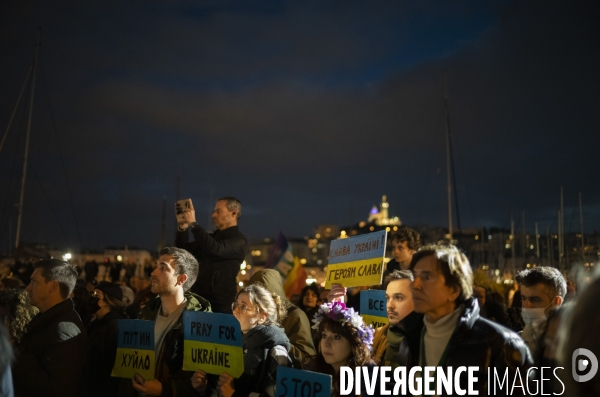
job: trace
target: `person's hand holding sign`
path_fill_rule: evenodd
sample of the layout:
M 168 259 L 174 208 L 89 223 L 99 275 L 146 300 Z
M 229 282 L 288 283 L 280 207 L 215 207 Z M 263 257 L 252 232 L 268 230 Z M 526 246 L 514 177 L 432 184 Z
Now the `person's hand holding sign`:
M 192 385 L 195 390 L 202 395 L 204 395 L 206 391 L 208 382 L 208 380 L 206 372 L 200 369 L 198 369 L 192 376 L 191 381 L 192 379 Z
M 224 397 L 231 397 L 235 391 L 232 384 L 234 378 L 230 375 L 229 374 L 224 372 L 220 376 L 218 381 L 217 388 L 220 392 L 220 394 Z
M 327 301 L 331 303 L 334 302 L 339 302 L 346 303 L 347 297 L 346 298 L 347 288 L 342 286 L 340 285 L 342 284 L 332 284 L 331 289 L 328 295 L 327 296 Z
M 136 390 L 147 396 L 161 396 L 162 392 L 162 383 L 157 380 L 146 380 L 139 374 L 135 373 L 134 377 L 132 380 L 132 384 L 135 390 Z

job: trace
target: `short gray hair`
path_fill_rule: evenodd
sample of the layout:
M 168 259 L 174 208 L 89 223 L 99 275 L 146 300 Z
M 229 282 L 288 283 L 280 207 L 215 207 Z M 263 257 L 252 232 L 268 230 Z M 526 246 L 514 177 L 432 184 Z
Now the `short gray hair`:
M 226 202 L 226 206 L 229 211 L 232 211 L 237 210 L 236 219 L 240 219 L 242 211 L 242 206 L 240 200 L 234 197 L 230 196 L 225 196 L 227 197 L 222 197 L 218 199 L 217 198 L 217 202 L 221 201 L 225 201 Z

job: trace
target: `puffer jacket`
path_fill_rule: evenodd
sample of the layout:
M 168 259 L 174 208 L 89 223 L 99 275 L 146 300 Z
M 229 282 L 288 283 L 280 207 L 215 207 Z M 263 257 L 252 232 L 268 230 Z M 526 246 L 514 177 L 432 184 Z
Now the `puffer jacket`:
M 514 332 L 502 326 L 480 317 L 478 304 L 476 298 L 470 298 L 464 304 L 464 308 L 460 315 L 457 326 L 451 339 L 444 366 L 455 368 L 463 366 L 478 366 L 479 370 L 473 375 L 479 379 L 474 386 L 474 390 L 478 391 L 480 395 L 488 395 L 488 367 L 492 373 L 491 379 L 493 380 L 493 368 L 498 373 L 501 379 L 508 368 L 508 389 L 505 384 L 504 389 L 496 388 L 496 395 L 510 395 L 510 386 L 515 378 L 518 369 L 524 382 L 527 371 L 532 366 L 532 359 L 529 350 L 521 338 Z M 401 364 L 407 366 L 407 374 L 413 366 L 420 366 L 420 347 L 421 335 L 424 325 L 421 321 L 420 326 L 414 327 L 410 330 L 409 338 L 404 338 L 399 349 Z M 460 384 L 463 389 L 467 390 L 468 381 L 467 372 L 462 372 L 460 379 Z M 515 387 L 515 393 L 519 393 L 521 389 Z

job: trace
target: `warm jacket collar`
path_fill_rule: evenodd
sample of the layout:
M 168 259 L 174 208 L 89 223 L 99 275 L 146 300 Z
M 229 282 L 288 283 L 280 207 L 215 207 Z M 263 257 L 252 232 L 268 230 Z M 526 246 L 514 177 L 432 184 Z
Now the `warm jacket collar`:
M 71 311 L 75 314 L 73 301 L 69 297 L 67 299 L 57 304 L 49 309 L 43 313 L 38 313 L 31 321 L 28 326 L 28 332 L 32 331 L 39 327 L 43 326 L 49 322 L 55 317 L 60 316 L 65 313 Z
M 424 315 L 413 311 L 410 313 L 395 326 L 390 328 L 395 332 L 399 332 L 405 335 L 420 334 L 422 327 L 424 326 L 423 321 Z
M 237 235 L 235 234 L 239 233 L 239 229 L 237 225 L 224 229 L 223 230 L 217 229 L 212 233 L 215 237 L 219 236 L 219 238 L 227 237 Z
M 270 325 L 266 326 L 262 325 L 258 325 L 253 328 L 243 335 L 244 349 L 269 348 L 278 345 L 284 346 L 289 352 L 290 343 L 288 338 L 283 329 L 275 325 Z
M 184 310 L 193 311 L 197 311 L 212 312 L 211 307 L 209 301 L 202 297 L 189 291 L 188 291 L 183 294 L 187 301 L 186 306 Z M 159 296 L 156 297 L 147 302 L 147 303 L 143 310 L 140 312 L 139 319 L 150 320 L 154 321 L 156 317 L 157 313 L 161 306 L 161 300 Z M 182 320 L 181 319 L 175 327 L 177 327 Z

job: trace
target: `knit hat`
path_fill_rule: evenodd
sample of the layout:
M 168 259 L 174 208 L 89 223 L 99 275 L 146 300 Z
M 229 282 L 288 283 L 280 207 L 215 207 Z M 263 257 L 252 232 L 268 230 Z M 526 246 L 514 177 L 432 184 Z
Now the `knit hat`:
M 114 284 L 109 282 L 103 281 L 98 284 L 95 288 L 96 289 L 102 291 L 104 294 L 109 295 L 114 298 L 120 301 L 124 300 L 123 299 L 123 292 L 119 285 Z

